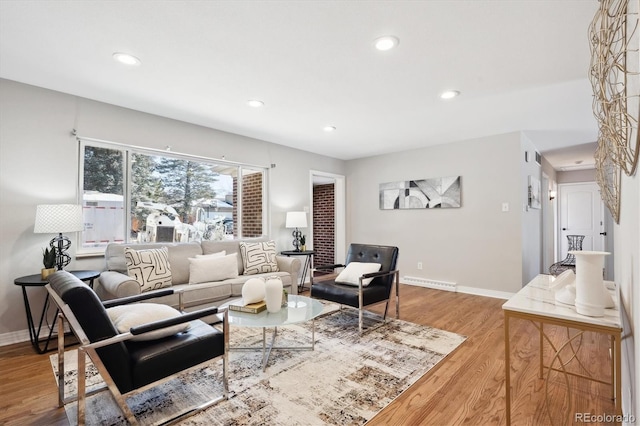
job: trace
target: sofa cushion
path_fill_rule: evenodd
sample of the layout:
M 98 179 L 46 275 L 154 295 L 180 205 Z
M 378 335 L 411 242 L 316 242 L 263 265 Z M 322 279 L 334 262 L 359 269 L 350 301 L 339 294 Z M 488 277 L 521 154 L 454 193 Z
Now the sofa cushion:
M 230 280 L 195 284 L 186 284 L 172 287 L 177 290 L 184 289 L 183 300 L 185 307 L 190 307 L 209 303 L 226 299 L 232 296 Z M 174 295 L 160 298 L 154 299 L 155 302 L 169 304 L 177 307 L 178 303 L 178 298 Z
M 226 251 L 224 250 L 221 251 L 208 254 L 199 254 L 194 257 L 198 258 L 217 258 L 222 257 L 226 255 Z
M 158 243 L 132 244 L 112 243 L 108 244 L 105 253 L 105 257 L 108 271 L 117 271 L 127 275 L 127 267 L 124 252 L 124 247 L 130 247 L 137 250 L 167 247 L 169 255 L 169 263 L 171 267 L 172 275 L 172 284 L 187 284 L 189 280 L 189 257 L 195 257 L 199 254 L 203 254 L 201 243 L 194 242 L 190 243 Z M 209 252 L 210 253 L 221 250 L 214 250 Z
M 359 285 L 359 278 L 364 274 L 378 272 L 381 267 L 381 263 L 355 262 L 350 262 L 339 274 L 335 279 L 335 283 L 341 284 L 357 286 Z M 363 286 L 368 286 L 373 279 L 373 278 L 363 279 Z
M 238 277 L 237 264 L 237 254 L 233 253 L 225 256 L 204 255 L 194 258 L 189 258 L 190 268 L 189 283 L 193 284 L 216 281 L 221 281 L 225 279 Z
M 260 274 L 248 275 L 241 275 L 236 278 L 226 280 L 223 282 L 230 284 L 231 288 L 231 296 L 236 297 L 242 297 L 242 289 L 244 284 L 247 280 L 255 277 L 267 279 L 267 278 L 275 276 L 281 279 L 284 287 L 291 291 L 293 287 L 292 282 L 291 275 L 287 272 L 279 271 L 281 272 L 276 272 Z
M 182 313 L 171 307 L 163 304 L 149 303 L 139 303 L 135 304 L 116 306 L 106 309 L 110 319 L 120 333 L 126 333 L 133 327 L 161 320 L 177 317 Z M 180 324 L 139 335 L 130 340 L 144 341 L 153 340 L 171 336 L 180 332 L 186 331 L 189 327 L 189 322 Z
M 261 273 L 275 272 L 279 271 L 276 259 L 276 245 L 274 241 L 270 241 L 266 242 L 258 242 L 254 243 L 240 242 L 239 245 L 244 267 L 243 275 L 251 275 Z
M 141 292 L 145 292 L 171 286 L 172 275 L 168 257 L 168 251 L 166 247 L 154 249 L 139 250 L 135 250 L 129 247 L 125 247 L 124 251 L 127 267 L 127 272 L 129 276 L 133 278 L 140 284 Z

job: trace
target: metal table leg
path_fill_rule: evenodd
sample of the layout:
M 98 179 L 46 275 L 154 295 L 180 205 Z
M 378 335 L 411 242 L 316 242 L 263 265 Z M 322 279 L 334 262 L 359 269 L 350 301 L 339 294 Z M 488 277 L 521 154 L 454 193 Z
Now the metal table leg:
M 49 305 L 49 294 L 47 293 L 37 329 L 36 330 L 28 297 L 26 287 L 22 285 L 22 290 L 30 338 L 31 343 L 37 353 L 42 354 L 48 351 L 48 346 L 51 339 L 54 327 L 50 325 L 49 330 L 48 337 L 43 341 L 45 344 L 43 348 L 40 347 L 41 340 L 39 338 Z M 58 310 L 57 307 L 54 318 L 56 318 L 58 314 Z

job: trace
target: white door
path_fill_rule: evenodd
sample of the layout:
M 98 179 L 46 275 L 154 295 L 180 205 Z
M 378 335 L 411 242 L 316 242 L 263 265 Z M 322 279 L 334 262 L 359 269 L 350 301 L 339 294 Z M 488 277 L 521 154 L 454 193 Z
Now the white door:
M 584 235 L 582 250 L 595 251 L 603 251 L 605 230 L 604 225 L 604 205 L 600 196 L 598 184 L 594 183 L 578 183 L 574 184 L 559 184 L 560 211 L 559 230 L 559 260 L 564 259 L 567 255 L 568 240 L 566 235 Z

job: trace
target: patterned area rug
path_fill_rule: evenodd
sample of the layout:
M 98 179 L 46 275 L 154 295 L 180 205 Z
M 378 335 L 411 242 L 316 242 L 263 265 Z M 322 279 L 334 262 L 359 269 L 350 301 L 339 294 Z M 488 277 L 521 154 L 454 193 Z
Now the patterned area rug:
M 360 336 L 357 327 L 357 318 L 351 310 L 336 310 L 316 319 L 315 351 L 274 350 L 265 373 L 261 368 L 261 351 L 249 352 L 231 351 L 229 357 L 229 381 L 230 399 L 184 420 L 181 425 L 362 425 L 391 402 L 461 344 L 465 337 L 452 333 L 395 319 Z M 157 424 L 187 407 L 221 393 L 221 361 L 178 377 L 162 385 L 126 399 L 141 424 Z M 119 425 L 127 423 L 109 392 L 105 391 L 87 398 L 87 425 Z M 309 345 L 311 340 L 311 323 L 278 328 L 277 346 Z M 230 346 L 261 345 L 262 333 L 260 329 L 232 327 L 230 331 Z M 76 350 L 65 352 L 65 387 L 67 396 L 76 393 Z M 89 364 L 87 370 L 87 389 L 104 384 L 93 365 Z M 71 424 L 76 424 L 76 403 L 64 406 Z M 57 355 L 51 355 L 51 363 L 57 380 Z

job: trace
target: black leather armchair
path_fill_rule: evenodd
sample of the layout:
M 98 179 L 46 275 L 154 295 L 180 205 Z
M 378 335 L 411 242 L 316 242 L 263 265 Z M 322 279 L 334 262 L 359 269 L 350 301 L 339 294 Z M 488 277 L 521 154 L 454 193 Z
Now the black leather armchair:
M 228 398 L 228 323 L 227 312 L 214 307 L 189 313 L 173 318 L 157 321 L 131 328 L 129 332 L 119 333 L 109 317 L 105 307 L 127 304 L 174 293 L 172 289 L 160 290 L 126 298 L 113 300 L 103 303 L 91 288 L 68 272 L 59 271 L 51 275 L 47 289 L 60 310 L 58 329 L 59 405 L 78 399 L 78 424 L 84 424 L 85 397 L 85 354 L 89 356 L 101 375 L 130 424 L 137 424 L 135 417 L 125 401 L 129 396 L 172 378 L 178 373 L 222 357 L 224 394 L 172 420 L 176 420 L 202 410 Z M 78 350 L 78 391 L 75 397 L 64 399 L 64 322 L 65 318 L 80 342 Z M 141 341 L 132 341 L 133 337 L 185 322 L 191 323 L 187 330 L 164 338 Z M 198 318 L 214 317 L 214 322 L 222 324 L 222 331 Z
M 390 300 L 392 296 L 392 290 L 395 285 L 396 318 L 399 318 L 399 272 L 396 268 L 398 256 L 398 247 L 388 246 L 360 244 L 350 244 L 345 264 L 318 266 L 314 268 L 314 272 L 333 272 L 335 268 L 346 267 L 350 262 L 373 263 L 381 263 L 380 271 L 365 274 L 359 277 L 357 286 L 342 284 L 331 279 L 314 282 L 311 273 L 311 297 L 325 300 L 356 308 L 359 312 L 358 320 L 359 332 L 363 332 L 363 310 L 366 306 L 382 302 L 386 302 L 384 313 L 381 320 L 386 323 L 386 317 Z M 373 279 L 367 286 L 363 286 L 363 280 Z

